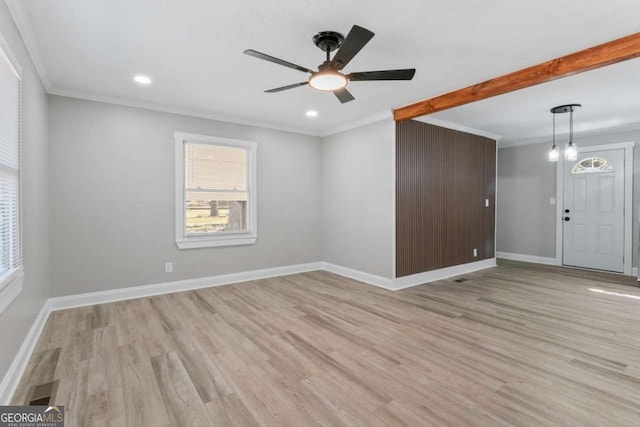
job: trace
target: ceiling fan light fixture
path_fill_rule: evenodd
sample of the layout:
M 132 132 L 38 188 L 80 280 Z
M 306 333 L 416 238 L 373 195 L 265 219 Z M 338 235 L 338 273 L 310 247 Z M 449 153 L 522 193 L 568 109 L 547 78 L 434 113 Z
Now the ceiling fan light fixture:
M 309 80 L 309 85 L 313 88 L 317 90 L 324 91 L 334 91 L 343 88 L 347 85 L 348 81 L 345 75 L 335 72 L 319 72 L 314 74 L 313 74 Z
M 149 77 L 145 75 L 135 75 L 134 77 L 134 81 L 139 84 L 144 85 L 148 85 L 152 83 L 152 79 Z

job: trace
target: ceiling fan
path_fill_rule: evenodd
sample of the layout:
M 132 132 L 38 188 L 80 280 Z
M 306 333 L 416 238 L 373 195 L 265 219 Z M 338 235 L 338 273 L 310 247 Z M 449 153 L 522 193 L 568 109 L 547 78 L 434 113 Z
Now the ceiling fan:
M 332 91 L 342 104 L 355 99 L 346 88 L 347 83 L 353 81 L 412 80 L 416 69 L 408 69 L 356 72 L 345 74 L 341 71 L 360 51 L 373 37 L 374 33 L 362 27 L 354 25 L 351 29 L 346 38 L 342 34 L 332 31 L 324 31 L 317 34 L 313 37 L 314 44 L 326 53 L 326 60 L 318 66 L 318 70 L 314 71 L 309 69 L 275 57 L 250 49 L 243 51 L 248 55 L 303 72 L 311 74 L 307 81 L 267 90 L 265 92 L 274 93 L 307 85 L 321 91 Z M 330 53 L 338 48 L 338 50 L 331 60 Z

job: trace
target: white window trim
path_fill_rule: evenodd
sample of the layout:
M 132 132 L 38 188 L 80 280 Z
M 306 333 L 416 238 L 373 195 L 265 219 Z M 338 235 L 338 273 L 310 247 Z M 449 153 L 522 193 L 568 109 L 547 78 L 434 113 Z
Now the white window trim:
M 185 249 L 255 244 L 257 237 L 257 142 L 179 132 L 175 132 L 175 199 L 176 210 L 175 235 L 176 243 L 179 249 Z M 248 185 L 249 189 L 247 218 L 248 222 L 248 231 L 244 232 L 223 233 L 203 236 L 186 236 L 184 231 L 185 217 L 185 177 L 184 146 L 187 141 L 191 142 L 247 149 L 248 153 L 247 165 L 248 175 Z
M 7 271 L 0 278 L 0 315 L 9 306 L 22 291 L 23 287 L 24 271 L 22 265 L 17 268 Z M 20 81 L 20 85 L 22 85 L 22 70 L 20 64 L 10 48 L 8 43 L 0 32 L 0 56 L 6 60 Z M 19 191 L 18 224 L 20 228 L 19 238 L 22 239 L 22 185 L 23 181 L 22 158 L 20 155 L 19 172 L 19 177 L 20 187 Z M 22 130 L 20 127 L 18 145 L 22 147 Z M 22 99 L 19 104 L 19 111 L 20 119 L 22 122 Z M 22 241 L 20 245 L 20 250 L 23 251 Z M 22 96 L 22 87 L 20 90 L 20 96 Z M 25 263 L 23 258 L 22 263 Z

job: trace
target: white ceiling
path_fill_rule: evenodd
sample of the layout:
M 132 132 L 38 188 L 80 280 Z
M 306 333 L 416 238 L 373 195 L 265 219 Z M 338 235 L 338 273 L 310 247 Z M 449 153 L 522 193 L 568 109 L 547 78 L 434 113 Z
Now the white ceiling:
M 564 0 L 402 0 L 398 1 L 362 0 L 234 0 L 229 2 L 201 0 L 7 0 L 49 92 L 167 110 L 320 134 L 369 118 L 410 103 L 456 89 L 638 31 L 638 0 Z M 416 67 L 416 77 L 411 82 L 353 82 L 348 87 L 357 100 L 341 105 L 334 96 L 304 87 L 276 94 L 264 94 L 263 90 L 306 80 L 306 74 L 242 55 L 244 49 L 252 48 L 313 69 L 323 60 L 323 53 L 314 46 L 310 38 L 318 31 L 333 30 L 346 34 L 354 23 L 376 32 L 376 36 L 347 67 L 345 72 Z M 594 85 L 588 76 L 571 98 L 558 96 L 556 100 L 536 92 L 522 91 L 519 98 L 507 101 L 509 117 L 499 105 L 487 101 L 436 115 L 440 118 L 521 139 L 537 133 L 543 120 L 535 114 L 558 103 L 583 102 L 587 112 L 603 98 L 584 95 Z M 151 75 L 154 84 L 143 88 L 132 81 L 133 74 Z M 621 82 L 636 84 L 631 75 L 622 73 Z M 317 118 L 304 117 L 309 108 L 320 112 Z M 606 115 L 592 119 L 607 121 Z M 531 108 L 514 113 L 528 104 Z
M 640 125 L 640 59 L 634 59 L 506 94 L 436 113 L 429 116 L 444 121 L 460 124 L 494 134 L 502 136 L 501 142 L 510 142 L 549 137 L 552 133 L 552 115 L 549 110 L 555 106 L 574 103 L 583 104 L 574 112 L 574 130 L 576 134 L 598 132 Z M 567 135 L 569 127 L 569 114 L 556 115 L 556 135 Z

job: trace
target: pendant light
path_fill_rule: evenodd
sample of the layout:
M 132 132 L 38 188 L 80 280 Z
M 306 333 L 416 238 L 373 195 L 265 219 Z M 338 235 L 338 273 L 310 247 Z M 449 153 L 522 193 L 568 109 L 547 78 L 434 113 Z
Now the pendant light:
M 568 104 L 555 107 L 551 109 L 553 115 L 553 145 L 548 155 L 549 161 L 556 162 L 559 160 L 559 151 L 555 139 L 555 114 L 570 113 L 569 134 L 569 141 L 564 151 L 564 158 L 568 161 L 573 161 L 577 160 L 577 147 L 573 140 L 573 113 L 576 107 L 581 107 L 581 104 Z
M 570 137 L 569 142 L 566 148 L 564 153 L 565 157 L 565 160 L 570 161 L 577 161 L 577 148 L 573 141 L 573 114 L 574 110 L 572 105 L 570 108 Z

